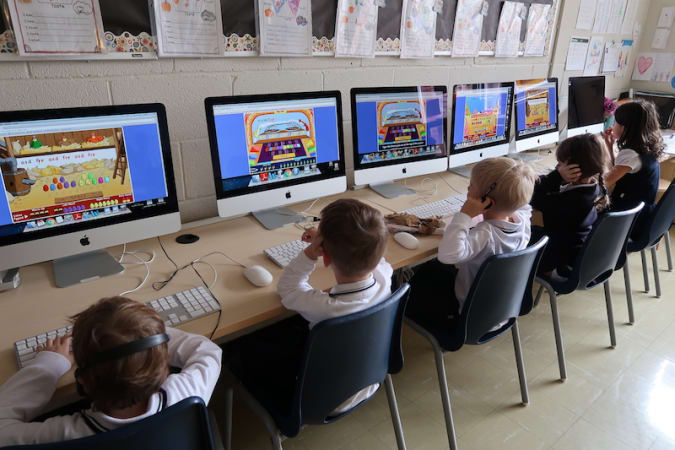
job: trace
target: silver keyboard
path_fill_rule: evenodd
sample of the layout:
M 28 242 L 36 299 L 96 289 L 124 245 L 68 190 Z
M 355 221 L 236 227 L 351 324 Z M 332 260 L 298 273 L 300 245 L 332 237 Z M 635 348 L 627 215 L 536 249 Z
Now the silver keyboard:
M 180 292 L 146 303 L 157 311 L 165 321 L 166 326 L 174 327 L 197 318 L 219 311 L 221 308 L 219 304 L 204 287 L 198 287 Z M 14 345 L 19 369 L 33 359 L 37 353 L 36 348 L 45 344 L 47 339 L 54 339 L 57 335 L 62 336 L 71 331 L 73 326 L 68 326 L 17 341 Z
M 444 217 L 453 215 L 458 212 L 459 212 L 463 204 L 466 200 L 466 195 L 461 195 L 457 195 L 451 196 L 444 199 L 404 210 L 403 213 L 411 214 L 423 219 L 437 216 Z
M 300 240 L 296 240 L 288 242 L 264 250 L 264 254 L 280 267 L 284 268 L 302 251 L 310 245 Z

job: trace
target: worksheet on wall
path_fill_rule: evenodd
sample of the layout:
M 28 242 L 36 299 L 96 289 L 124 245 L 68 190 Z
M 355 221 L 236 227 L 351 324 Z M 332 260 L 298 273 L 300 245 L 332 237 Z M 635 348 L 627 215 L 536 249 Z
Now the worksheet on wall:
M 401 42 L 401 58 L 428 58 L 433 57 L 436 43 L 436 38 L 435 40 L 437 15 L 434 9 L 437 0 L 403 0 L 403 11 L 400 30 Z
M 631 79 L 636 80 L 662 82 L 669 82 L 675 59 L 675 53 L 639 53 Z
M 568 49 L 566 64 L 566 71 L 575 71 L 584 70 L 585 61 L 590 38 L 582 37 L 571 37 Z
M 607 32 L 607 30 L 610 14 L 612 2 L 614 0 L 598 0 L 594 21 L 592 32 L 595 34 L 603 34 Z
M 588 76 L 597 75 L 599 71 L 604 51 L 604 38 L 600 36 L 592 36 L 589 43 L 586 58 L 583 75 Z
M 665 49 L 669 40 L 671 31 L 670 28 L 657 28 L 655 31 L 651 46 L 652 48 L 657 49 Z
M 495 57 L 517 57 L 520 45 L 520 34 L 524 17 L 527 9 L 524 3 L 508 1 L 505 0 L 501 13 L 497 31 L 495 53 Z
M 256 0 L 257 18 L 260 55 L 265 56 L 312 56 L 312 23 L 311 0 Z
M 661 10 L 658 22 L 656 27 L 671 28 L 675 18 L 675 6 L 671 6 L 669 7 L 663 7 Z
M 527 21 L 527 27 L 525 41 L 525 47 L 524 56 L 543 56 L 544 54 L 549 21 L 548 18 L 551 8 L 551 4 L 542 4 L 532 3 L 530 6 Z
M 622 40 L 621 45 L 617 59 L 617 68 L 614 74 L 615 78 L 623 78 L 627 70 L 629 63 L 633 42 L 632 40 Z
M 455 18 L 452 55 L 454 57 L 473 57 L 478 56 L 480 47 L 482 28 L 484 16 L 487 15 L 488 4 L 483 0 L 458 0 Z
M 610 4 L 611 5 L 610 12 L 607 29 L 607 33 L 616 34 L 620 33 L 625 12 L 626 4 L 627 0 L 612 0 Z
M 98 0 L 41 0 L 37 1 L 15 0 L 9 0 L 8 4 L 19 54 L 23 56 L 55 55 L 60 54 L 94 54 L 103 52 L 103 28 Z
M 631 34 L 636 17 L 639 4 L 640 0 L 627 0 L 624 16 L 620 33 L 624 35 Z
M 219 0 L 155 0 L 152 2 L 153 22 L 154 30 L 157 36 L 158 52 L 159 56 L 223 56 L 224 48 L 222 18 Z
M 619 55 L 621 47 L 621 43 L 612 40 L 605 43 L 604 54 L 602 65 L 602 73 L 609 73 L 616 72 L 618 67 L 618 63 Z
M 335 57 L 374 57 L 375 53 L 378 16 L 379 10 L 377 0 L 339 0 L 336 14 L 335 53 Z
M 591 30 L 593 26 L 596 8 L 597 6 L 597 0 L 581 0 L 578 13 L 576 27 L 577 29 L 586 30 Z

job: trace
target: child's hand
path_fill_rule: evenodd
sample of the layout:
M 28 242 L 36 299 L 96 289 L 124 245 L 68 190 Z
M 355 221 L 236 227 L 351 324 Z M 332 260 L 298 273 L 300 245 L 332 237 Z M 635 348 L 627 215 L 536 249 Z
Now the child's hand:
M 616 137 L 613 132 L 613 128 L 611 127 L 606 130 L 601 133 L 601 134 L 610 153 L 613 151 L 615 142 L 616 142 Z
M 314 238 L 318 231 L 316 227 L 312 227 L 307 229 L 303 232 L 301 239 L 303 242 L 310 243 L 312 242 Z
M 492 205 L 493 201 L 489 196 L 484 202 L 479 199 L 471 197 L 467 197 L 467 199 L 461 208 L 460 212 L 465 214 L 472 218 L 473 218 L 485 212 L 486 209 Z
M 70 352 L 72 337 L 69 333 L 64 336 L 58 336 L 54 339 L 47 339 L 46 343 L 44 347 L 41 346 L 37 347 L 37 351 L 49 351 L 60 354 L 64 356 L 70 361 L 71 365 L 74 364 L 74 360 L 71 350 Z
M 581 170 L 578 164 L 567 164 L 562 162 L 557 165 L 557 170 L 565 182 L 570 183 L 575 182 L 579 180 L 581 176 Z
M 304 251 L 306 256 L 312 260 L 317 260 L 319 256 L 323 256 L 323 250 L 322 245 L 323 239 L 316 229 L 312 229 L 307 231 L 303 235 L 303 241 L 311 243 Z M 311 241 L 305 240 L 305 234 L 311 234 Z

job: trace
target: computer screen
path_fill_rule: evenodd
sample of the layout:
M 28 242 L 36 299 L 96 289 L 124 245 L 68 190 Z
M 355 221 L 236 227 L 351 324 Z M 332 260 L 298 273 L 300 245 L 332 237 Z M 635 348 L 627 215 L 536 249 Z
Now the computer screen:
M 361 88 L 352 90 L 352 103 L 354 128 L 354 160 L 356 169 L 421 160 L 447 157 L 447 148 L 445 136 L 446 128 L 446 88 L 443 86 L 433 87 L 390 88 Z
M 557 97 L 557 78 L 546 79 L 518 80 L 515 85 L 515 107 L 516 139 L 528 138 L 558 130 Z
M 454 154 L 509 142 L 510 131 L 511 107 L 513 96 L 513 82 L 509 83 L 502 83 L 455 85 L 453 92 L 453 125 L 452 150 Z
M 0 118 L 0 169 L 3 181 L 4 195 L 0 195 L 0 243 L 12 243 L 152 216 L 168 209 L 177 209 L 169 146 L 163 149 L 162 138 L 168 141 L 168 136 L 162 136 L 157 112 L 113 113 L 109 110 L 121 110 L 125 107 L 101 107 L 101 115 L 96 115 L 95 108 L 12 113 L 1 113 Z M 89 109 L 87 114 L 78 115 L 80 109 Z M 163 115 L 163 105 L 146 105 L 161 107 Z
M 659 125 L 661 129 L 670 129 L 673 125 L 675 114 L 675 94 L 671 94 L 655 92 L 636 91 L 634 94 L 634 98 L 640 98 L 651 102 L 655 105 L 659 115 Z
M 604 108 L 605 80 L 605 76 L 595 76 L 591 77 L 573 77 L 569 78 L 568 109 L 568 129 L 572 129 L 596 124 L 600 124 L 604 122 Z
M 271 189 L 333 177 L 344 176 L 344 158 L 341 146 L 342 140 L 338 97 L 329 93 L 301 94 L 212 98 L 206 100 L 207 119 L 210 129 L 212 151 L 218 198 Z

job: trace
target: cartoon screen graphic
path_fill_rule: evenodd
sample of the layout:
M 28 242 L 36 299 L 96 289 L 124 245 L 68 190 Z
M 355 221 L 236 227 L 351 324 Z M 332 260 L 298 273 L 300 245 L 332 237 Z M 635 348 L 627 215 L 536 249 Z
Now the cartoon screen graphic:
M 124 141 L 122 128 L 112 128 L 81 131 L 37 134 L 33 135 L 0 137 L 0 156 L 3 182 L 14 224 L 64 214 L 81 213 L 88 210 L 134 202 L 133 190 Z
M 390 101 L 377 103 L 378 133 L 378 151 L 385 151 L 403 148 L 426 146 L 426 120 L 423 102 L 416 100 L 410 101 Z
M 477 141 L 496 136 L 497 132 L 501 100 L 499 95 L 491 95 L 487 96 L 470 96 L 466 98 L 465 104 L 463 137 L 465 142 L 470 142 Z
M 537 90 L 528 92 L 525 102 L 525 127 L 526 129 L 543 126 L 548 126 L 550 123 L 549 111 L 550 111 L 548 90 Z

